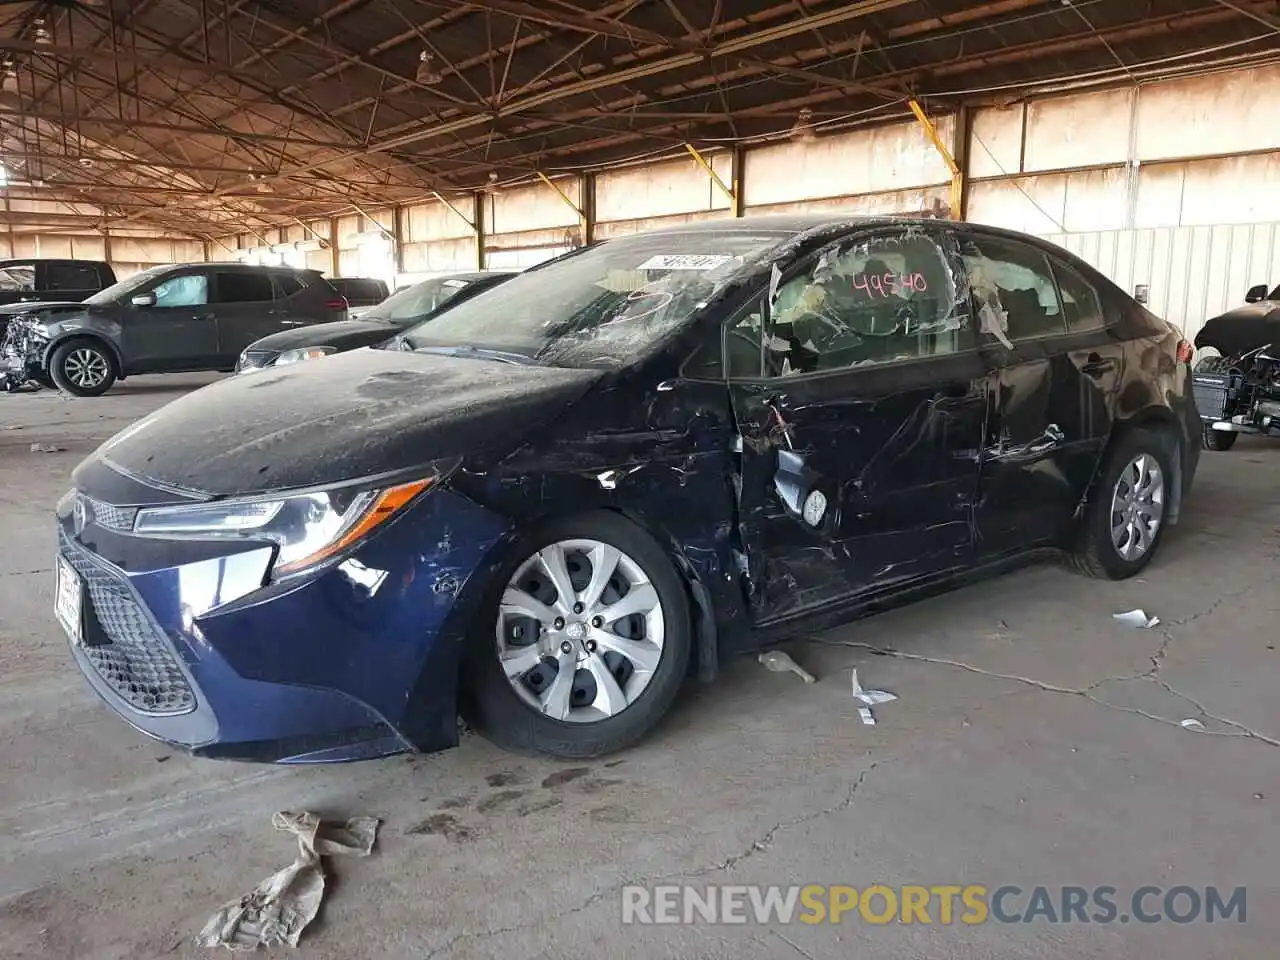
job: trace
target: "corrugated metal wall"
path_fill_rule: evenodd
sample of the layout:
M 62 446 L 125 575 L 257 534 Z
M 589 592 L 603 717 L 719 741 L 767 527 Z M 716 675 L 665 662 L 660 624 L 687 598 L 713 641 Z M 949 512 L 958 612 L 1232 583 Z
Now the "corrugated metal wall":
M 1263 283 L 1270 288 L 1280 284 L 1280 223 L 1251 224 L 1106 231 L 1050 235 L 1046 238 L 1086 260 L 1131 294 L 1139 284 L 1149 285 L 1149 308 L 1193 337 L 1205 320 L 1243 303 L 1248 288 Z

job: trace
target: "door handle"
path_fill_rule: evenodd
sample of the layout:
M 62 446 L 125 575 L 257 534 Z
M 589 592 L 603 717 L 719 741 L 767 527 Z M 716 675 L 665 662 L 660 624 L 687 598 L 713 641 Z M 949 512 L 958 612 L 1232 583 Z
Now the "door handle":
M 1114 370 L 1116 366 L 1116 362 L 1114 358 L 1104 358 L 1095 352 L 1088 355 L 1087 361 L 1081 368 L 1086 375 L 1095 376 Z

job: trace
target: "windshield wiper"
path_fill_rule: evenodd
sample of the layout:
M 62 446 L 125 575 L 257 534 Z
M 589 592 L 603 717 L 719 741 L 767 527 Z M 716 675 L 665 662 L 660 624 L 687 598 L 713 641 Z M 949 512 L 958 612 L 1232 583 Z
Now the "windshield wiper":
M 422 353 L 492 360 L 519 365 L 539 365 L 539 361 L 527 355 L 515 352 L 497 350 L 466 345 L 450 347 L 436 346 L 413 347 L 405 337 L 401 349 L 407 349 Z

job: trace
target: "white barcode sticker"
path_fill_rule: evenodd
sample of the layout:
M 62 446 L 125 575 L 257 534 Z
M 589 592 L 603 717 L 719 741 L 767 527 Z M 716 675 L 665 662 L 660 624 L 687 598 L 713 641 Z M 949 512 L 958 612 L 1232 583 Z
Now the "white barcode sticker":
M 720 266 L 734 258 L 728 255 L 662 254 L 651 257 L 639 265 L 636 269 L 641 270 L 710 270 Z

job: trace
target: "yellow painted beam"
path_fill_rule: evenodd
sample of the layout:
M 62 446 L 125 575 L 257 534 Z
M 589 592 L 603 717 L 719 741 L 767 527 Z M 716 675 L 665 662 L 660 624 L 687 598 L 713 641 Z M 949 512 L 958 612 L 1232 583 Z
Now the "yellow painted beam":
M 963 177 L 962 172 L 951 152 L 938 134 L 937 128 L 929 118 L 917 100 L 912 99 L 907 102 L 911 110 L 947 166 L 951 174 L 950 204 L 953 218 L 958 219 L 961 214 L 963 191 Z
M 437 191 L 433 190 L 432 195 L 466 223 L 474 232 L 476 229 L 476 224 L 472 219 L 468 217 L 456 206 L 441 194 Z
M 539 170 L 536 175 L 546 184 L 551 187 L 570 208 L 576 213 L 580 220 L 585 222 L 586 217 L 582 209 L 570 199 L 568 195 L 557 185 L 553 181 Z
M 708 174 L 717 187 L 729 198 L 731 202 L 736 202 L 734 191 L 727 185 L 701 153 L 691 144 L 685 142 L 685 147 L 693 158 Z

